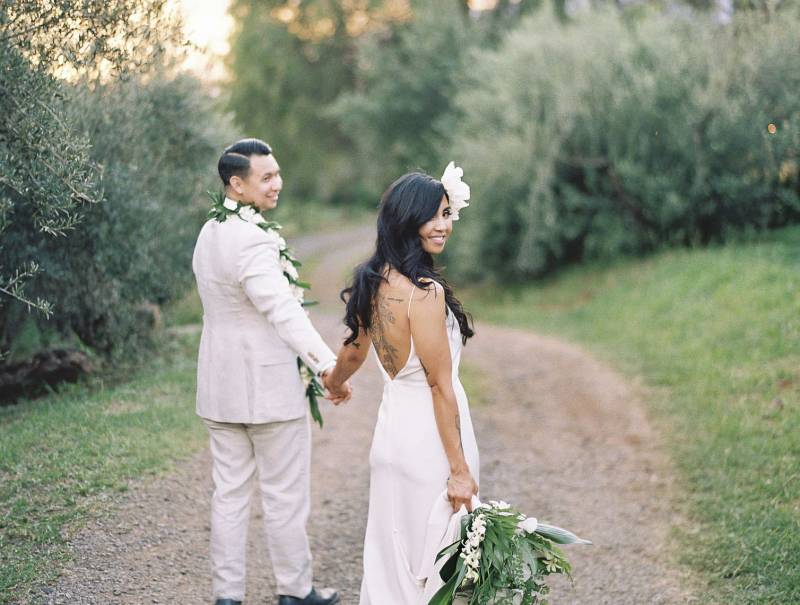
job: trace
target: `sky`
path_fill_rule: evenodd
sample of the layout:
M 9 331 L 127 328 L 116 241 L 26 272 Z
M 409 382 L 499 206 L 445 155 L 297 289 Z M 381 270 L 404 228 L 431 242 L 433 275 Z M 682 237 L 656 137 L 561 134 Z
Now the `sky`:
M 186 67 L 202 79 L 218 82 L 224 78 L 225 72 L 222 58 L 229 52 L 228 38 L 233 26 L 233 19 L 227 12 L 230 0 L 172 0 L 181 12 L 184 22 L 184 29 L 187 39 L 199 48 L 190 52 Z M 469 0 L 470 9 L 478 11 L 493 9 L 498 0 Z
M 227 10 L 230 0 L 175 0 L 179 5 L 184 21 L 184 31 L 188 40 L 200 48 L 190 51 L 186 66 L 190 70 L 194 72 L 199 76 L 213 80 L 218 80 L 224 76 L 224 69 L 222 58 L 229 51 L 228 37 L 233 25 L 233 19 L 228 15 Z

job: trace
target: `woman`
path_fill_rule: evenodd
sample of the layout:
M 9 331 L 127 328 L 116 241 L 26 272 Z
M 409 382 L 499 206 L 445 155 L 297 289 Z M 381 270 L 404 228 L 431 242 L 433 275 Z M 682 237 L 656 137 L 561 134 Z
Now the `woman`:
M 429 528 L 431 511 L 446 494 L 453 511 L 472 510 L 472 500 L 478 491 L 478 451 L 464 390 L 457 375 L 461 348 L 473 334 L 468 317 L 447 283 L 435 270 L 432 258 L 443 251 L 457 214 L 469 196 L 469 189 L 460 179 L 461 171 L 450 164 L 441 181 L 421 173 L 410 173 L 395 181 L 383 195 L 378 218 L 376 252 L 355 270 L 352 285 L 341 293 L 346 303 L 345 322 L 351 332 L 339 354 L 332 382 L 343 382 L 362 365 L 371 343 L 376 352 L 385 384 L 370 456 L 370 503 L 364 550 L 364 571 L 360 599 L 361 605 L 422 605 L 427 576 L 432 574 L 430 535 L 442 537 L 447 526 Z

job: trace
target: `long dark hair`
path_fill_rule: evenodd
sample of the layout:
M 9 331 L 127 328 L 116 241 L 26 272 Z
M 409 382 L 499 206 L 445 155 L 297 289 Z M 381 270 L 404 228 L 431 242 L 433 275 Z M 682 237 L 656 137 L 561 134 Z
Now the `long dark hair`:
M 345 324 L 351 332 L 344 344 L 349 344 L 355 341 L 361 329 L 369 330 L 371 326 L 373 301 L 381 283 L 387 280 L 382 273 L 386 265 L 398 271 L 419 287 L 426 290 L 436 287 L 427 280 L 438 282 L 443 288 L 447 305 L 458 321 L 463 343 L 474 334 L 471 316 L 465 311 L 444 278 L 435 269 L 432 255 L 421 247 L 419 228 L 435 216 L 446 191 L 441 182 L 424 173 L 412 172 L 401 177 L 391 184 L 382 196 L 377 222 L 377 237 L 375 251 L 370 258 L 356 268 L 350 285 L 341 292 L 340 297 L 346 304 Z

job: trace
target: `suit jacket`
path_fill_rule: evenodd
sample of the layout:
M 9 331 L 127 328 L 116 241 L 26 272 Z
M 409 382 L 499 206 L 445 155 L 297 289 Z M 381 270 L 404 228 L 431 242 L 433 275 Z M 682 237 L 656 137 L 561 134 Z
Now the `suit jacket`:
M 316 374 L 332 367 L 337 359 L 312 325 L 305 311 L 293 294 L 281 267 L 277 237 L 236 216 L 231 216 L 224 222 L 208 221 L 200 232 L 193 255 L 193 268 L 203 308 L 203 326 L 199 350 L 197 377 L 197 413 L 201 417 L 220 422 L 243 423 L 262 423 L 290 420 L 305 416 L 308 407 L 304 386 L 297 367 L 298 355 Z

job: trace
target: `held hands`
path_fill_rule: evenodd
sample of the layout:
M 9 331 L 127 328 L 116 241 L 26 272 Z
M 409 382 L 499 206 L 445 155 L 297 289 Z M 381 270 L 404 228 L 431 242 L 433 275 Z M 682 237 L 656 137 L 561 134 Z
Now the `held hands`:
M 328 399 L 335 405 L 339 405 L 348 401 L 352 395 L 352 388 L 347 380 L 343 383 L 335 383 L 332 378 L 332 371 L 328 370 L 322 374 L 321 379 L 324 387 L 326 391 L 325 396 Z
M 463 504 L 468 512 L 472 512 L 472 497 L 478 493 L 478 485 L 475 481 L 469 470 L 465 469 L 464 471 L 456 472 L 451 475 L 447 482 L 447 496 L 453 508 L 454 513 L 458 511 Z

